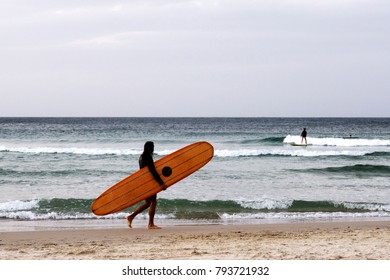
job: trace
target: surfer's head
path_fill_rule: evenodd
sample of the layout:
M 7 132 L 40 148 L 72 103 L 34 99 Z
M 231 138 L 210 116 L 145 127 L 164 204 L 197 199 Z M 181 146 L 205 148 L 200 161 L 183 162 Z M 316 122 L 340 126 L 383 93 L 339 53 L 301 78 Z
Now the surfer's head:
M 154 150 L 154 143 L 151 141 L 147 141 L 144 146 L 144 153 L 148 153 L 153 154 Z

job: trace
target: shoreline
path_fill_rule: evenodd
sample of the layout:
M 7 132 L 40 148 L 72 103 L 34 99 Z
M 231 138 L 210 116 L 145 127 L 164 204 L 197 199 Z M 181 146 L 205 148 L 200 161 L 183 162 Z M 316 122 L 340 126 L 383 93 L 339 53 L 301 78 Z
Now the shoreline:
M 120 229 L 127 228 L 125 216 L 123 218 L 107 219 L 64 219 L 26 220 L 4 219 L 0 219 L 0 233 L 4 232 L 47 231 L 75 230 L 108 229 Z M 289 219 L 239 219 L 223 220 L 217 219 L 213 220 L 199 219 L 194 220 L 182 219 L 155 219 L 157 225 L 165 228 L 187 226 L 213 226 L 258 225 L 287 224 L 328 223 L 338 223 L 343 222 L 347 223 L 364 222 L 390 222 L 390 217 L 385 216 L 381 217 L 363 216 L 347 217 L 323 218 L 325 217 L 301 219 L 303 218 Z M 141 214 L 133 223 L 134 228 L 146 228 L 148 221 L 148 214 Z
M 149 230 L 142 224 L 137 224 L 132 230 L 125 227 L 54 230 L 17 231 L 0 232 L 0 260 L 52 260 L 56 259 L 65 260 L 122 260 L 126 259 L 141 260 L 173 259 L 180 260 L 254 260 L 258 259 L 277 260 L 333 260 L 337 259 L 354 260 L 390 260 L 390 221 L 338 221 L 248 224 L 237 224 L 223 225 L 219 224 L 201 225 L 170 225 L 158 230 Z

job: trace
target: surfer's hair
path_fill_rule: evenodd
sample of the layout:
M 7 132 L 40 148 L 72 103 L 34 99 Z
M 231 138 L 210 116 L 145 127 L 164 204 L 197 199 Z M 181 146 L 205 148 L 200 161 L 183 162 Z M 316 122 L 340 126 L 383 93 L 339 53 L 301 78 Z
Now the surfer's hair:
M 144 153 L 152 153 L 154 149 L 154 143 L 151 141 L 147 141 L 144 145 Z

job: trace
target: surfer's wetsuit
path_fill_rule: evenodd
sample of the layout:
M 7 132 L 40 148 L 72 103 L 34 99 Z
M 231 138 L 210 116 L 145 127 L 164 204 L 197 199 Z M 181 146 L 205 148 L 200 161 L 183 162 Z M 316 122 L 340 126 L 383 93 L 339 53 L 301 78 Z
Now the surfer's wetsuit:
M 303 128 L 303 130 L 301 134 L 302 139 L 301 142 L 302 144 L 303 142 L 304 139 L 305 141 L 306 146 L 307 144 L 307 138 L 306 140 L 307 133 L 306 128 Z
M 139 165 L 141 169 L 147 166 L 149 170 L 152 174 L 156 181 L 161 185 L 163 190 L 167 189 L 163 181 L 158 174 L 154 165 L 153 156 L 154 146 L 153 142 L 147 141 L 144 146 L 144 151 L 139 159 Z M 157 202 L 157 194 L 155 194 L 145 199 L 144 203 L 137 208 L 135 210 L 132 214 L 127 217 L 127 223 L 129 228 L 131 228 L 133 219 L 140 213 L 149 208 L 149 220 L 148 229 L 157 229 L 161 228 L 154 224 L 154 218 Z
M 163 181 L 157 172 L 155 167 L 153 159 L 151 154 L 145 153 L 141 155 L 139 159 L 139 163 L 140 169 L 146 166 L 148 166 L 149 170 L 152 174 L 156 181 L 160 183 L 162 186 L 163 182 Z

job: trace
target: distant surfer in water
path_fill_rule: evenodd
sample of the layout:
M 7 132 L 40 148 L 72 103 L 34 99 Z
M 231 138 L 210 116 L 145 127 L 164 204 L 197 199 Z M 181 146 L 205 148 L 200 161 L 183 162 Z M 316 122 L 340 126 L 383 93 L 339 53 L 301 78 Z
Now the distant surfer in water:
M 307 140 L 306 136 L 307 138 L 307 133 L 306 128 L 303 128 L 303 130 L 301 134 L 302 139 L 301 140 L 301 144 L 302 144 L 304 140 L 306 145 L 307 145 Z
M 149 141 L 144 144 L 144 150 L 139 159 L 139 165 L 141 170 L 144 167 L 148 166 L 149 170 L 152 174 L 155 180 L 161 184 L 163 190 L 167 189 L 166 188 L 165 184 L 157 172 L 154 163 L 153 158 L 154 146 L 154 142 Z M 135 217 L 140 213 L 149 208 L 149 220 L 148 229 L 161 229 L 154 224 L 154 218 L 157 202 L 157 195 L 155 194 L 145 200 L 143 204 L 138 207 L 132 214 L 127 217 L 127 223 L 130 229 L 132 226 L 132 222 Z

